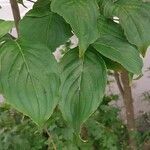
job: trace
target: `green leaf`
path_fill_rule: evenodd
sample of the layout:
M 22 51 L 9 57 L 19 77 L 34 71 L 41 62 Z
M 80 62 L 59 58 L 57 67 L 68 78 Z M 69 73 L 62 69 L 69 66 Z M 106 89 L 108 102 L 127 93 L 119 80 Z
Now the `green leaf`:
M 14 25 L 13 21 L 9 21 L 1 20 L 0 18 L 0 38 L 4 36 L 6 34 L 12 29 Z
M 8 33 L 6 34 L 2 37 L 0 39 L 0 49 L 2 45 L 6 42 L 14 38 L 13 36 Z
M 104 15 L 107 16 L 116 16 L 120 19 L 120 23 L 122 27 L 129 42 L 135 45 L 136 45 L 143 55 L 144 55 L 147 49 L 147 48 L 150 44 L 150 2 L 142 2 L 142 0 L 117 0 L 117 1 L 113 3 L 111 2 L 105 2 L 104 9 Z
M 106 84 L 106 68 L 105 64 L 103 60 L 97 52 L 91 48 L 86 51 L 84 57 L 85 58 L 79 58 L 78 55 L 78 48 L 76 49 L 70 50 L 62 59 L 60 63 L 61 73 L 61 87 L 60 91 L 61 99 L 60 106 L 62 113 L 64 117 L 68 122 L 75 130 L 78 134 L 82 123 L 86 121 L 91 114 L 95 111 L 101 102 L 104 95 L 105 88 Z
M 27 15 L 21 20 L 20 25 L 20 34 L 21 38 L 25 39 L 34 43 L 39 43 L 44 44 L 49 47 L 52 51 L 55 51 L 57 47 L 66 42 L 72 35 L 70 26 L 65 22 L 63 18 L 56 14 L 52 12 L 44 10 L 45 11 L 40 11 L 41 9 L 34 8 L 34 9 L 27 13 Z
M 103 17 L 100 17 L 98 25 L 100 36 L 98 40 L 93 44 L 93 47 L 99 52 L 106 57 L 120 64 L 126 69 L 130 72 L 134 73 L 135 74 L 140 74 L 143 64 L 141 57 L 140 59 L 140 54 L 138 50 L 132 45 L 127 41 L 123 34 L 122 30 L 118 24 L 108 19 L 104 19 Z
M 38 0 L 34 3 L 33 7 L 34 8 L 30 10 L 27 14 L 29 16 L 31 16 L 36 17 L 34 16 L 38 17 L 42 17 L 46 15 L 49 15 L 50 10 L 51 12 L 50 6 L 51 2 L 50 1 L 52 0 Z
M 24 41 L 9 41 L 3 45 L 0 49 L 0 82 L 2 89 L 2 93 L 5 98 L 7 103 L 9 103 L 14 107 L 25 114 L 32 118 L 38 125 L 42 126 L 45 121 L 47 121 L 53 112 L 54 109 L 58 102 L 58 96 L 59 82 L 60 84 L 57 68 L 57 63 L 53 56 L 48 48 L 39 44 L 28 43 Z
M 52 10 L 53 11 L 64 17 L 66 21 L 70 24 L 74 32 L 79 39 L 79 42 L 80 56 L 82 56 L 86 50 L 89 45 L 95 41 L 98 37 L 97 20 L 99 15 L 97 2 L 94 0 L 56 0 L 52 0 L 51 6 Z
M 123 72 L 121 71 L 124 70 L 124 67 L 118 63 L 102 55 L 103 56 L 101 56 L 104 61 L 106 65 L 107 69 L 119 72 Z

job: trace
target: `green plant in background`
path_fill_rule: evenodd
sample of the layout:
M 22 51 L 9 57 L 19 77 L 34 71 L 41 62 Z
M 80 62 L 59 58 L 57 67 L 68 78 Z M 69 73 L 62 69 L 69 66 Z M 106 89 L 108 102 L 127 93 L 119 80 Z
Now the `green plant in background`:
M 140 75 L 143 64 L 141 53 L 144 57 L 147 48 L 150 44 L 150 3 L 140 0 L 77 0 L 39 0 L 34 4 L 33 9 L 28 12 L 23 19 L 20 20 L 19 10 L 16 0 L 10 0 L 11 4 L 18 36 L 17 38 L 12 37 L 7 35 L 8 29 L 12 29 L 12 22 L 8 22 L 3 20 L 0 21 L 0 27 L 3 28 L 0 32 L 1 39 L 0 42 L 0 92 L 4 95 L 6 102 L 10 104 L 15 108 L 29 117 L 39 126 L 43 127 L 45 123 L 50 117 L 57 105 L 61 111 L 63 118 L 67 121 L 68 125 L 77 136 L 82 133 L 82 126 L 87 120 L 97 109 L 103 100 L 107 78 L 106 68 L 114 70 L 117 74 L 121 74 L 123 87 L 119 84 L 119 80 L 116 75 L 117 82 L 126 105 L 127 123 L 128 132 L 134 130 L 134 113 L 132 103 L 132 99 L 131 88 L 129 84 L 129 79 L 128 75 Z M 68 51 L 58 64 L 53 55 L 57 47 L 67 42 L 73 33 L 79 38 L 79 43 L 77 47 Z M 134 141 L 130 136 L 131 149 L 135 149 L 135 145 Z M 119 17 L 119 23 L 115 23 L 114 17 Z M 109 140 L 109 147 L 114 146 L 113 141 Z M 104 141 L 109 137 L 104 130 L 103 134 L 106 134 Z M 108 144 L 103 144 L 104 149 L 108 147 Z M 118 147 L 115 145 L 114 149 Z M 23 1 L 18 1 L 22 3 Z
M 83 141 L 77 140 L 75 139 L 73 130 L 69 127 L 67 123 L 63 118 L 61 112 L 56 108 L 52 116 L 48 121 L 46 127 L 43 129 L 38 129 L 36 125 L 27 117 L 11 108 L 10 106 L 4 104 L 0 106 L 0 150 L 21 150 L 19 149 L 27 150 L 31 149 L 32 150 L 44 150 L 48 149 L 53 150 L 57 149 L 60 150 L 79 150 L 77 149 L 86 150 L 92 150 L 90 149 L 99 150 L 99 149 L 106 150 L 115 150 L 128 149 L 128 135 L 126 126 L 122 122 L 118 117 L 119 109 L 109 105 L 109 102 L 119 99 L 116 95 L 111 95 L 106 97 L 105 97 L 102 103 L 97 110 L 84 125 L 82 129 L 82 135 Z M 143 125 L 147 126 L 148 125 L 144 122 L 146 115 L 145 113 L 145 117 L 139 118 L 137 121 L 138 127 L 138 131 L 136 134 L 136 138 L 138 142 L 138 149 L 141 150 L 144 144 L 149 141 L 149 133 L 147 129 Z
M 21 150 L 19 149 L 26 150 L 38 150 L 46 148 L 46 143 L 45 145 L 47 139 L 41 134 L 36 125 L 32 123 L 29 119 L 20 113 L 16 111 L 9 106 L 7 105 L 1 104 L 0 109 L 0 150 Z
M 37 150 L 44 149 L 42 150 L 49 149 L 53 149 L 58 148 L 56 149 L 71 150 L 75 150 L 79 148 L 83 150 L 99 149 L 121 149 L 121 147 L 126 147 L 127 142 L 127 138 L 125 133 L 126 131 L 125 127 L 117 117 L 118 113 L 118 109 L 110 106 L 109 107 L 108 103 L 111 97 L 107 97 L 103 103 L 87 122 L 82 130 L 85 130 L 84 134 L 81 135 L 85 138 L 85 142 L 77 141 L 76 142 L 73 131 L 67 124 L 62 117 L 60 112 L 57 108 L 54 113 L 47 123 L 47 129 L 40 130 L 31 122 L 29 118 L 24 116 L 13 109 L 7 105 L 1 105 L 0 110 L 0 147 L 4 150 L 10 150 L 8 149 L 17 150 L 22 149 L 26 150 L 30 149 Z

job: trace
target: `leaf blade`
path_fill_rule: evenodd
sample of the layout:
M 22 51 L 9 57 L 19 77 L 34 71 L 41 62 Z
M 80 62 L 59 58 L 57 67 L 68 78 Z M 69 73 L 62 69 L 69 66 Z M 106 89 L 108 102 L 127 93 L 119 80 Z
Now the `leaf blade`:
M 126 69 L 130 72 L 134 73 L 135 74 L 140 74 L 142 69 L 143 63 L 142 59 L 140 58 L 140 54 L 136 48 L 127 41 L 124 35 L 122 30 L 119 25 L 108 19 L 104 19 L 103 17 L 99 19 L 99 26 L 98 24 L 100 35 L 99 39 L 93 44 L 93 47 L 99 52 L 106 57 L 120 64 Z
M 96 110 L 103 98 L 106 84 L 106 68 L 104 63 L 102 59 L 99 54 L 95 51 L 95 52 L 88 50 L 86 51 L 85 55 L 84 60 L 78 57 L 78 49 L 75 49 L 70 51 L 65 55 L 60 64 L 61 76 L 61 87 L 60 94 L 62 99 L 60 102 L 60 107 L 64 117 L 74 129 L 77 133 L 79 132 L 81 124 L 88 119 L 89 116 Z
M 71 26 L 73 30 L 79 39 L 80 56 L 82 56 L 86 50 L 89 45 L 95 41 L 98 37 L 97 21 L 99 14 L 98 10 L 98 6 L 95 0 L 90 0 L 92 1 L 86 0 L 81 0 L 77 1 L 71 0 L 63 0 L 59 1 L 57 0 L 53 0 L 51 4 L 51 7 L 52 11 L 57 13 L 63 17 Z
M 113 2 L 110 0 L 108 3 L 104 2 L 105 5 L 102 7 L 104 8 L 103 12 L 106 17 L 111 17 L 116 16 L 119 18 L 120 24 L 124 30 L 124 32 L 129 42 L 135 45 L 136 45 L 144 56 L 147 49 L 150 44 L 150 32 L 149 28 L 150 24 L 150 2 L 144 2 L 137 0 L 119 0 L 115 2 Z
M 5 21 L 0 19 L 0 38 L 4 36 L 6 34 L 12 29 L 14 25 L 13 21 Z
M 58 102 L 58 95 L 59 81 L 59 77 L 57 74 L 57 64 L 54 59 L 49 50 L 49 49 L 41 45 L 36 44 L 36 45 L 18 41 L 20 42 L 9 41 L 8 43 L 4 44 L 0 50 L 0 81 L 2 88 L 2 93 L 6 99 L 6 102 L 10 103 L 14 107 L 28 116 L 32 118 L 34 122 L 41 126 L 45 123 L 52 113 Z
M 53 53 L 56 49 L 56 48 L 68 41 L 68 40 L 72 35 L 70 26 L 65 22 L 63 18 L 56 14 L 50 11 L 50 7 L 48 11 L 47 8 L 47 4 L 41 8 L 42 7 L 38 7 L 37 3 L 32 10 L 29 11 L 26 15 L 21 21 L 19 26 L 21 39 L 22 38 L 26 40 L 35 42 L 36 43 L 38 42 L 45 45 L 49 47 Z

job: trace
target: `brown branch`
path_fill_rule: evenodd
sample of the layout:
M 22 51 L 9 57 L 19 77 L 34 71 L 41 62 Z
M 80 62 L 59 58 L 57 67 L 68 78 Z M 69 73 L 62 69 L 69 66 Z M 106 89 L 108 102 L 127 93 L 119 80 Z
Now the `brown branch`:
M 32 3 L 35 3 L 35 1 L 31 0 L 26 0 Z
M 124 90 L 121 84 L 120 77 L 118 72 L 114 72 L 114 76 L 117 84 L 120 92 L 123 98 L 124 92 Z
M 125 70 L 123 70 L 120 75 L 118 72 L 113 73 L 116 80 L 119 90 L 122 96 L 126 112 L 127 127 L 129 135 L 129 149 L 132 150 L 136 150 L 136 142 L 132 135 L 131 135 L 135 130 L 136 132 L 135 124 L 134 111 L 133 100 L 131 88 L 129 80 L 128 72 Z
M 123 98 L 126 111 L 127 126 L 129 135 L 129 146 L 130 150 L 136 150 L 136 141 L 133 136 L 132 133 L 136 131 L 135 122 L 134 114 L 134 110 L 133 101 L 132 92 L 129 79 L 128 72 L 124 70 L 121 74 L 121 79 L 124 91 Z
M 17 1 L 15 0 L 10 0 L 11 7 L 14 19 L 16 29 L 18 37 L 19 37 L 19 22 L 21 18 L 20 15 L 20 13 Z

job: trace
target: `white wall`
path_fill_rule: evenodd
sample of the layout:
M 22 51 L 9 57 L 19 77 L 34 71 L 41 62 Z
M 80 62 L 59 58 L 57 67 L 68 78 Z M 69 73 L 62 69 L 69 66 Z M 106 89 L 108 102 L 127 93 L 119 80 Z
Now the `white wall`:
M 0 0 L 0 6 L 2 6 L 2 9 L 0 9 L 0 19 L 11 20 L 13 20 L 13 17 L 10 4 L 9 1 L 10 0 Z M 26 8 L 19 4 L 19 5 L 21 16 L 25 16 L 24 15 L 28 10 L 32 8 L 33 3 L 26 1 L 24 1 L 25 6 L 29 7 L 27 8 Z

